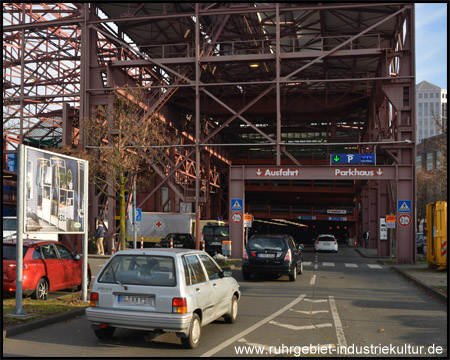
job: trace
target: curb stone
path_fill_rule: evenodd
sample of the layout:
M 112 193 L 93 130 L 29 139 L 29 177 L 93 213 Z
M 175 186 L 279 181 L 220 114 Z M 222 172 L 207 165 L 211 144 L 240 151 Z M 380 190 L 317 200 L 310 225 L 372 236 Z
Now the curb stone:
M 73 310 L 67 312 L 54 315 L 47 318 L 38 319 L 30 322 L 10 327 L 3 330 L 3 339 L 12 336 L 24 333 L 39 328 L 59 322 L 71 319 L 84 314 L 86 308 L 82 308 Z
M 406 272 L 394 266 L 390 266 L 390 269 L 406 279 L 409 280 L 413 282 L 419 287 L 431 295 L 434 296 L 440 301 L 446 304 L 447 304 L 447 296 L 446 296 L 438 291 L 427 285 L 418 279 L 410 275 Z

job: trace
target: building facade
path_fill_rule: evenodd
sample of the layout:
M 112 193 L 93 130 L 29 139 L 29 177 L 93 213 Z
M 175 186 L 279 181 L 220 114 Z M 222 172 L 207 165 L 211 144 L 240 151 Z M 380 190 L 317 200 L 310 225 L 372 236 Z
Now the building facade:
M 423 81 L 416 85 L 416 106 L 417 122 L 416 135 L 417 143 L 421 143 L 423 139 L 442 134 L 442 130 L 446 123 L 447 119 L 447 90 L 441 88 L 426 81 Z

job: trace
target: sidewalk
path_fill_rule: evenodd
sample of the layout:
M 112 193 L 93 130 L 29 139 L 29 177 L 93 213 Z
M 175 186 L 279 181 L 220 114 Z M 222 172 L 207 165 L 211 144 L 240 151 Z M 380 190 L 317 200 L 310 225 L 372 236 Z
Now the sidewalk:
M 428 263 L 423 263 L 421 262 L 413 264 L 391 264 L 389 257 L 383 257 L 377 256 L 377 249 L 367 249 L 363 247 L 356 247 L 353 249 L 363 257 L 377 259 L 378 262 L 390 267 L 390 269 L 409 281 L 413 282 L 418 286 L 439 300 L 447 303 L 448 287 L 447 271 L 438 271 L 430 268 Z

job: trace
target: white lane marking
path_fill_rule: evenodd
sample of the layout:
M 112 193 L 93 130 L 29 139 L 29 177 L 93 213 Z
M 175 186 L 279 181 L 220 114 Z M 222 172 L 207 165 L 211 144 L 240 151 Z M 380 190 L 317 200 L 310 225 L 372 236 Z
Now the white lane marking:
M 310 262 L 303 262 L 304 266 L 311 266 L 312 263 Z
M 314 269 L 318 269 L 318 263 L 316 263 L 315 262 Z
M 345 263 L 345 267 L 354 268 L 358 268 L 358 265 L 357 264 L 349 263 Z
M 290 309 L 290 311 L 292 311 L 305 314 L 309 314 L 313 315 L 319 313 L 327 313 L 330 311 L 326 310 L 322 310 L 310 311 L 306 311 Z
M 330 306 L 332 314 L 333 319 L 335 324 L 336 332 L 339 346 L 341 347 L 345 347 L 347 346 L 345 337 L 342 325 L 338 314 L 336 305 L 333 296 L 329 296 Z
M 333 262 L 323 262 L 322 265 L 325 266 L 334 267 L 335 265 L 335 263 Z
M 377 264 L 367 264 L 369 268 L 376 269 L 382 269 L 382 266 Z
M 304 301 L 308 302 L 319 303 L 323 302 L 327 302 L 327 299 L 319 299 L 315 300 L 309 299 L 304 299 Z
M 291 302 L 282 308 L 271 315 L 263 319 L 257 323 L 239 333 L 221 344 L 214 348 L 201 355 L 201 357 L 209 357 L 215 354 L 244 336 L 260 327 L 286 311 L 305 298 L 306 294 L 302 294 Z
M 310 282 L 310 285 L 314 285 L 316 280 L 316 275 L 312 275 Z
M 331 327 L 334 326 L 330 323 L 328 323 L 313 325 L 297 326 L 288 324 L 284 324 L 273 321 L 271 321 L 268 323 L 275 325 L 293 330 L 313 330 L 319 328 Z

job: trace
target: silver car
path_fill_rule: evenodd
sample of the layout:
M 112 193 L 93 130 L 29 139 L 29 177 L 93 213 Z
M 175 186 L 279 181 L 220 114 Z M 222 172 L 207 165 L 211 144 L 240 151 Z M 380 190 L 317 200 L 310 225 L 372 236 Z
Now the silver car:
M 109 260 L 95 280 L 90 297 L 90 307 L 86 309 L 86 315 L 99 339 L 112 338 L 115 328 L 122 328 L 149 331 L 156 335 L 166 332 L 175 332 L 181 339 L 182 345 L 187 348 L 194 348 L 198 345 L 201 333 L 201 327 L 221 317 L 228 323 L 233 323 L 237 318 L 240 295 L 239 285 L 228 271 L 223 271 L 211 257 L 204 251 L 185 249 L 142 249 L 119 251 Z

